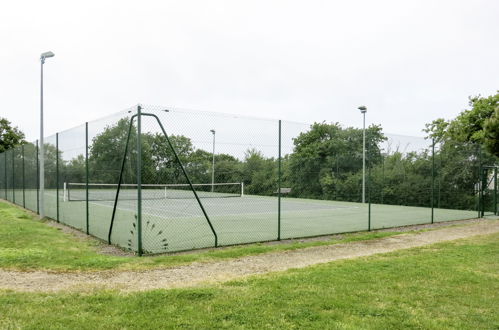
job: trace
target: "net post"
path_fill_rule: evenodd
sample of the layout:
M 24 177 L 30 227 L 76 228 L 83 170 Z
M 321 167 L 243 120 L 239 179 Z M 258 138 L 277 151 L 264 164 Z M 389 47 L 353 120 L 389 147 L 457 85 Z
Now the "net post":
M 142 165 L 141 131 L 141 109 L 142 111 L 140 104 L 137 107 L 137 159 L 137 195 L 138 199 L 137 206 L 137 236 L 138 234 L 137 241 L 137 250 L 139 256 L 143 255 L 142 254 L 142 201 L 141 178 L 142 173 L 141 169 Z
M 432 142 L 432 171 L 431 190 L 431 222 L 433 225 L 434 221 L 434 200 L 435 180 L 435 140 L 433 137 Z
M 56 221 L 59 222 L 59 143 L 58 145 L 59 137 L 59 133 L 56 133 Z
M 36 187 L 37 213 L 38 215 L 39 213 L 39 203 L 40 205 L 39 198 L 40 178 L 39 171 L 39 144 L 37 139 L 36 141 L 36 170 L 37 172 Z
M 278 220 L 278 231 L 277 240 L 281 240 L 281 135 L 282 125 L 281 120 L 279 120 L 278 125 Z
M 240 196 L 243 197 L 244 197 L 244 181 L 241 182 L 241 187 Z
M 85 125 L 85 173 L 86 171 L 85 180 L 85 193 L 86 225 L 86 234 L 89 235 L 89 186 L 88 188 L 89 180 L 89 170 L 88 149 L 88 122 L 86 122 Z M 68 193 L 68 200 L 69 198 L 69 191 Z
M 67 198 L 67 182 L 63 182 L 63 200 L 65 203 L 68 199 Z
M 25 203 L 26 198 L 25 197 L 25 163 L 24 148 L 24 144 L 21 145 L 22 159 L 22 177 L 23 195 L 23 208 L 26 208 Z

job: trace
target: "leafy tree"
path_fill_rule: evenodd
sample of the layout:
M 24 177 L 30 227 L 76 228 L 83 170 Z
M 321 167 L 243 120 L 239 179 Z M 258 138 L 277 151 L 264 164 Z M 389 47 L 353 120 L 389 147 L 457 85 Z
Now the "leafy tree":
M 277 163 L 275 159 L 271 158 L 265 158 L 261 152 L 254 148 L 246 151 L 244 161 L 242 165 L 243 183 L 244 181 L 246 193 L 258 195 L 271 195 L 275 193 L 277 189 Z
M 25 137 L 24 133 L 17 128 L 12 126 L 10 121 L 5 118 L 0 118 L 0 153 L 19 145 L 25 143 Z
M 426 125 L 425 131 L 429 136 L 438 140 L 445 139 L 449 139 L 461 142 L 473 142 L 483 144 L 485 141 L 485 124 L 489 118 L 493 116 L 494 112 L 499 105 L 499 92 L 494 95 L 487 97 L 476 96 L 470 98 L 469 104 L 471 108 L 460 113 L 455 119 L 448 121 L 441 118 L 435 120 L 431 123 Z
M 310 130 L 301 134 L 294 139 L 294 152 L 290 155 L 287 170 L 286 179 L 292 190 L 292 195 L 297 196 L 311 198 L 340 199 L 355 200 L 360 196 L 359 189 L 361 189 L 361 177 L 355 174 L 362 170 L 362 146 L 363 134 L 362 129 L 350 128 L 343 128 L 337 123 L 331 125 L 324 122 L 311 125 Z M 366 157 L 374 165 L 381 160 L 380 155 L 379 144 L 385 139 L 379 126 L 373 125 L 366 129 Z
M 497 106 L 493 115 L 489 119 L 485 120 L 484 127 L 484 143 L 488 151 L 495 156 L 499 158 L 499 106 Z

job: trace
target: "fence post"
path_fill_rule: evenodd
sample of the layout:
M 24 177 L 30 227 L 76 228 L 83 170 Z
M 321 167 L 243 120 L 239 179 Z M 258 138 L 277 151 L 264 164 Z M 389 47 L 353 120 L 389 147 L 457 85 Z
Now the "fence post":
M 497 177 L 498 177 L 497 172 L 498 168 L 496 167 L 498 166 L 494 167 L 494 214 L 497 215 L 498 215 L 498 211 L 497 202 L 498 202 L 497 197 L 498 190 Z
M 15 204 L 15 167 L 15 148 L 13 148 L 12 150 L 11 148 L 12 160 L 12 197 L 13 195 L 12 202 Z
M 141 160 L 142 154 L 141 149 L 141 107 L 139 104 L 137 107 L 137 116 L 138 114 L 137 123 L 137 192 L 138 196 L 137 211 L 137 233 L 138 237 L 137 239 L 138 245 L 137 247 L 138 251 L 138 255 L 141 256 L 142 254 L 142 202 L 141 179 L 141 174 L 142 174 L 141 170 L 142 164 Z
M 431 191 L 431 222 L 433 225 L 434 221 L 434 200 L 435 180 L 435 140 L 433 137 L 432 142 L 432 172 Z
M 85 189 L 86 199 L 85 197 L 86 205 L 86 234 L 89 235 L 89 186 L 88 188 L 89 182 L 89 171 L 88 150 L 88 122 L 86 122 L 85 125 L 85 158 L 86 182 Z
M 59 136 L 57 132 L 56 135 L 56 221 L 59 222 L 59 145 L 58 141 L 59 141 L 58 135 Z
M 24 144 L 21 145 L 22 159 L 22 177 L 23 195 L 23 208 L 27 208 L 25 206 L 25 169 L 25 163 L 24 148 Z
M 279 136 L 278 137 L 278 190 L 278 233 L 277 240 L 281 240 L 281 168 L 282 170 L 281 163 L 281 120 L 279 120 L 278 131 Z
M 37 214 L 39 214 L 39 186 L 40 182 L 39 177 L 40 179 L 39 170 L 39 149 L 38 140 L 36 140 L 36 171 L 37 175 L 36 184 L 36 190 L 37 210 Z
M 8 193 L 7 176 L 7 151 L 5 151 L 4 154 L 4 170 L 5 194 L 5 200 L 8 200 L 7 195 L 8 197 Z
M 368 231 L 371 231 L 371 164 L 369 161 L 368 174 Z

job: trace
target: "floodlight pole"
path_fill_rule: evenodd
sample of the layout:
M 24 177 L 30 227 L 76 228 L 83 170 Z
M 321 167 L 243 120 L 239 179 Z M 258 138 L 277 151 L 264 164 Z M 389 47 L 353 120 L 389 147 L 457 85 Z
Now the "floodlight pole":
M 210 130 L 210 131 L 213 135 L 213 143 L 212 160 L 212 179 L 211 192 L 214 192 L 214 185 L 215 181 L 214 177 L 215 165 L 215 137 L 216 133 L 215 129 Z
M 49 51 L 41 54 L 40 58 L 41 66 L 41 71 L 40 94 L 40 134 L 39 157 L 39 167 L 40 165 L 39 174 L 39 187 L 40 191 L 39 198 L 39 214 L 40 218 L 44 218 L 45 214 L 44 209 L 44 189 L 45 191 L 44 182 L 44 131 L 43 108 L 43 66 L 45 62 L 46 58 L 53 57 L 54 53 Z
M 363 164 L 362 185 L 362 203 L 365 203 L 366 181 L 366 142 L 365 121 L 365 115 L 368 109 L 364 106 L 359 106 L 358 108 L 361 112 L 363 115 Z

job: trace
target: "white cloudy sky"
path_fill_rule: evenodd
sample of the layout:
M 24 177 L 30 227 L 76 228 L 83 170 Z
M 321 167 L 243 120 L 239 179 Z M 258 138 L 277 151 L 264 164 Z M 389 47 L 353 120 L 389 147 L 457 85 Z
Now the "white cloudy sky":
M 93 1 L 5 1 L 0 3 L 0 116 L 6 117 L 22 129 L 31 141 L 38 133 L 39 89 L 39 54 L 50 49 L 57 55 L 46 63 L 46 135 L 116 112 L 137 103 L 157 104 L 308 122 L 326 120 L 356 126 L 361 126 L 361 117 L 356 107 L 361 104 L 368 105 L 368 123 L 381 123 L 386 131 L 399 134 L 420 135 L 424 124 L 438 117 L 451 118 L 467 107 L 468 95 L 490 95 L 499 89 L 499 0 L 430 0 L 408 1 L 399 0 L 359 1 L 279 1 L 275 0 L 227 1 Z

